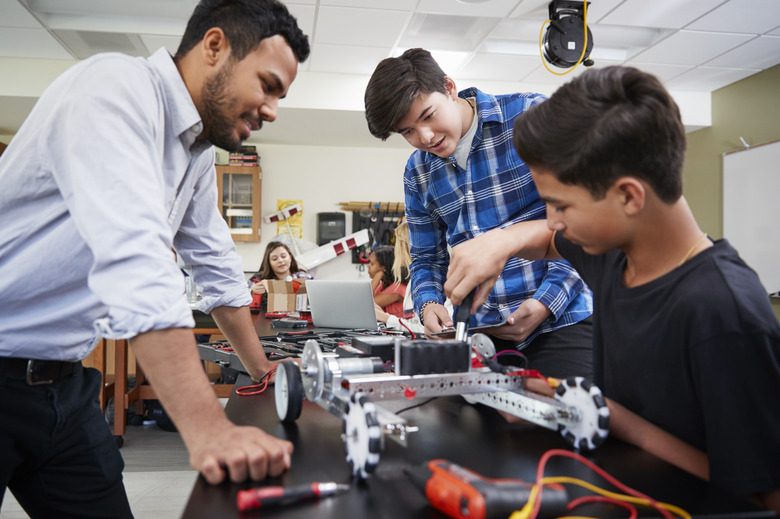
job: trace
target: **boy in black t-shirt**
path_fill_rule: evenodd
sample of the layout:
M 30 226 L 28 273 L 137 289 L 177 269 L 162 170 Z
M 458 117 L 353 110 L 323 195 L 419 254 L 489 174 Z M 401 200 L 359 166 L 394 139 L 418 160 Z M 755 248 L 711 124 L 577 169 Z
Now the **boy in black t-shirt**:
M 712 242 L 698 225 L 682 194 L 682 169 L 685 147 L 685 133 L 677 106 L 656 78 L 633 68 L 611 67 L 589 71 L 562 87 L 548 100 L 529 110 L 514 123 L 514 143 L 519 154 L 529 166 L 542 199 L 547 205 L 547 221 L 524 222 L 489 232 L 454 248 L 445 290 L 457 305 L 472 288 L 479 285 L 473 308 L 481 305 L 507 259 L 515 255 L 529 260 L 561 257 L 571 262 L 594 292 L 594 377 L 608 399 L 611 415 L 611 434 L 736 493 L 757 498 L 770 509 L 780 512 L 780 414 L 776 398 L 780 395 L 780 326 L 758 277 L 725 240 Z

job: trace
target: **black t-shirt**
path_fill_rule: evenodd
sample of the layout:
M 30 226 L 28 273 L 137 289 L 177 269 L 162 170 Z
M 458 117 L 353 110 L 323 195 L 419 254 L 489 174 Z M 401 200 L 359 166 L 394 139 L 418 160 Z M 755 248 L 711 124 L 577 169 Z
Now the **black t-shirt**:
M 557 233 L 555 247 L 578 271 L 594 293 L 594 378 L 605 394 L 634 412 L 708 454 L 711 481 L 741 494 L 780 489 L 780 326 L 758 277 L 741 259 L 727 241 L 721 240 L 662 277 L 641 286 L 626 288 L 622 280 L 627 257 L 617 250 L 598 256 L 589 255 Z

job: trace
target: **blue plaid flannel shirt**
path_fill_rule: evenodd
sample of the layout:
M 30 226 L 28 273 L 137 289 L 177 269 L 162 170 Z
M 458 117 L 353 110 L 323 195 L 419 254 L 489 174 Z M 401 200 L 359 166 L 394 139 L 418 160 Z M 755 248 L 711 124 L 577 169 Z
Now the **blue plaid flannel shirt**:
M 461 98 L 475 97 L 479 120 L 465 170 L 460 168 L 452 157 L 445 159 L 417 149 L 408 160 L 404 175 L 405 204 L 411 243 L 411 280 L 416 312 L 427 301 L 443 302 L 445 298 L 443 288 L 449 264 L 448 248 L 495 228 L 505 228 L 521 221 L 539 219 L 545 217 L 545 207 L 539 196 L 528 168 L 515 151 L 512 141 L 513 118 L 546 99 L 542 95 L 529 93 L 495 96 L 470 88 L 458 93 Z M 592 293 L 567 261 L 528 261 L 513 257 L 506 264 L 486 302 L 471 319 L 470 326 L 489 325 L 503 322 L 525 300 L 532 297 L 544 303 L 552 313 L 519 347 L 527 346 L 538 334 L 556 330 L 583 320 L 592 314 Z

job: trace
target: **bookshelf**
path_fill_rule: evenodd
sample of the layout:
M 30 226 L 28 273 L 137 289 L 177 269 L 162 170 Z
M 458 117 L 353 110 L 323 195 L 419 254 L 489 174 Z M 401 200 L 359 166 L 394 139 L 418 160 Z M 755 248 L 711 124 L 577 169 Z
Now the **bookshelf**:
M 220 212 L 228 224 L 234 241 L 241 242 L 260 242 L 260 210 L 262 170 L 260 166 L 223 166 L 217 165 L 218 201 Z

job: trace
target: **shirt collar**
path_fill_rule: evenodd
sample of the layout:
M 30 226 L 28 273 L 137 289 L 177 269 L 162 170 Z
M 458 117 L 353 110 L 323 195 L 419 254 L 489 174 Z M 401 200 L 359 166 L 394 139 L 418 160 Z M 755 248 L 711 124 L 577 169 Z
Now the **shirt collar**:
M 470 87 L 458 93 L 459 97 L 465 99 L 472 98 L 476 98 L 475 108 L 483 125 L 489 122 L 495 122 L 502 123 L 506 121 L 505 116 L 499 105 L 498 101 L 495 96 L 486 94 L 474 87 Z
M 186 85 L 171 56 L 165 48 L 161 48 L 148 58 L 150 64 L 157 72 L 160 78 L 166 105 L 166 116 L 167 122 L 188 148 L 197 149 L 212 145 L 206 141 L 199 141 L 195 145 L 195 139 L 203 130 L 202 120 L 187 89 Z

